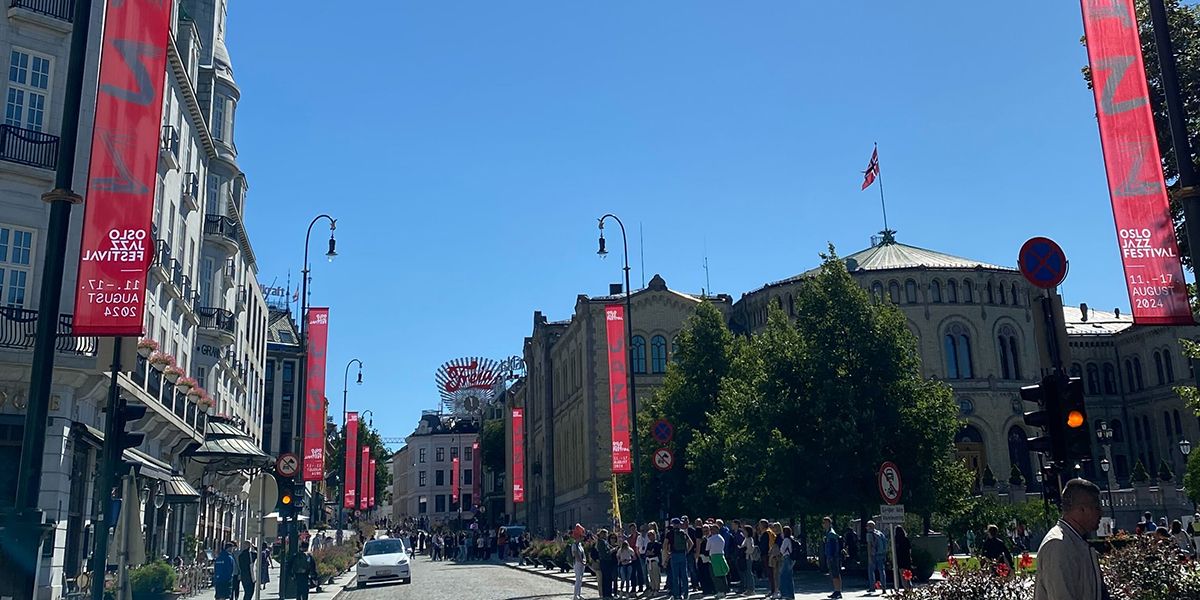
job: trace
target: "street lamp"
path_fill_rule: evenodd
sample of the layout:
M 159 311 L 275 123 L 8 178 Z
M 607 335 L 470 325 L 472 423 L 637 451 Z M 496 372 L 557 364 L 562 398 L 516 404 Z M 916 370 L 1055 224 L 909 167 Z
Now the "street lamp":
M 597 221 L 600 232 L 598 253 L 602 258 L 607 256 L 604 234 L 604 224 L 606 219 L 610 218 L 617 222 L 621 230 L 624 254 L 625 306 L 626 341 L 628 357 L 630 421 L 632 453 L 632 470 L 634 484 L 633 503 L 633 515 L 636 520 L 640 515 L 641 481 L 637 471 L 640 467 L 639 437 L 637 427 L 637 407 L 633 345 L 630 273 L 628 248 L 626 231 L 622 221 L 615 214 L 607 213 Z
M 346 427 L 347 423 L 348 372 L 351 365 L 357 363 L 359 368 L 356 381 L 357 385 L 362 385 L 362 369 L 364 365 L 361 360 L 355 358 L 347 363 L 344 373 L 342 428 L 344 438 L 343 447 L 343 453 L 346 454 L 349 450 L 348 431 Z M 336 535 L 338 543 L 342 542 L 343 535 L 342 531 L 345 526 L 345 515 L 344 510 L 346 491 L 345 486 L 348 482 L 349 474 L 346 467 L 348 463 L 345 459 L 343 463 L 342 492 L 343 497 L 339 503 L 339 527 Z M 331 246 L 330 252 L 335 251 Z M 348 459 L 353 457 L 344 457 Z
M 1185 458 L 1186 463 L 1186 457 L 1189 456 L 1192 448 L 1190 442 L 1186 439 L 1181 439 L 1178 444 L 1180 451 Z
M 1111 445 L 1114 434 L 1114 430 L 1110 428 L 1106 420 L 1099 420 L 1097 424 L 1095 433 L 1098 441 L 1104 449 L 1105 456 L 1100 463 L 1101 470 L 1105 473 L 1107 492 L 1110 508 L 1110 516 L 1113 521 L 1113 528 L 1115 532 L 1115 506 L 1113 502 L 1112 494 L 1113 480 L 1110 472 L 1111 466 L 1110 455 L 1111 457 Z

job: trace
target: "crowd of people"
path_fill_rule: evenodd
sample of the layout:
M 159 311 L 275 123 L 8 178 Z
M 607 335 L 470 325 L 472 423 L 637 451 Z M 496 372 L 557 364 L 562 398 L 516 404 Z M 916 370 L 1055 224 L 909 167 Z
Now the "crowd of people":
M 397 531 L 393 535 L 407 540 L 414 554 L 428 555 L 432 561 L 445 561 L 452 560 L 460 562 L 489 560 L 494 556 L 500 560 L 504 560 L 510 557 L 518 557 L 520 552 L 530 544 L 530 535 L 526 532 L 510 535 L 508 528 L 485 529 L 474 528 L 456 532 L 449 529 L 441 529 L 434 531 L 417 530 L 409 531 Z

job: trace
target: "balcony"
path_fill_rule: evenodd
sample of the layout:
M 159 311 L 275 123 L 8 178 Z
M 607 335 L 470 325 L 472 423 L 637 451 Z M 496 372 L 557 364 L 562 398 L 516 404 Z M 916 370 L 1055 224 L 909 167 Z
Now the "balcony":
M 172 384 L 164 379 L 161 373 L 148 366 L 147 359 L 138 355 L 136 366 L 128 375 L 131 382 L 156 401 L 164 408 L 197 432 L 203 432 L 206 418 L 205 414 L 177 388 Z
M 60 137 L 28 129 L 7 125 L 0 125 L 0 160 L 7 161 L 44 169 L 52 170 L 56 168 L 59 141 Z
M 183 175 L 183 179 L 181 193 L 181 205 L 184 210 L 184 214 L 194 211 L 199 210 L 199 180 L 198 175 L 194 172 L 188 172 Z
M 230 257 L 238 253 L 240 227 L 237 221 L 230 217 L 218 215 L 206 215 L 203 230 L 206 242 L 212 242 L 215 247 L 223 251 L 226 257 Z
M 166 163 L 168 170 L 174 170 L 180 167 L 179 159 L 180 141 L 179 131 L 173 125 L 164 125 L 162 128 L 162 135 L 160 145 L 160 159 Z
M 26 11 L 43 17 L 49 17 L 53 20 L 45 24 L 58 23 L 62 24 L 54 28 L 64 32 L 68 30 L 67 26 L 73 21 L 75 6 L 75 0 L 11 0 L 9 4 L 10 8 L 10 15 L 20 14 L 16 11 Z
M 16 307 L 0 307 L 0 348 L 32 351 L 36 334 L 38 311 Z M 72 334 L 73 315 L 63 314 L 58 318 L 56 348 L 59 353 L 81 356 L 95 356 L 97 347 L 97 337 L 77 337 Z
M 226 309 L 210 307 L 197 307 L 196 311 L 199 321 L 199 334 L 204 335 L 217 340 L 219 346 L 225 346 L 233 344 L 235 340 L 236 320 L 232 312 Z

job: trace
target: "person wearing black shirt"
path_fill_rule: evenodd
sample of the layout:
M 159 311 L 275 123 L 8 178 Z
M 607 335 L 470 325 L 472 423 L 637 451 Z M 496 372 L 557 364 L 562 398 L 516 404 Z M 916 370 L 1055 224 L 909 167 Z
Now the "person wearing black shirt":
M 648 591 L 651 596 L 659 594 L 661 583 L 661 574 L 660 567 L 661 563 L 663 546 L 657 539 L 657 534 L 653 529 L 646 533 L 648 540 L 645 551 L 645 557 L 647 565 L 648 577 Z
M 995 525 L 989 525 L 987 531 L 987 536 L 982 546 L 982 552 L 984 557 L 998 564 L 1002 562 L 1011 568 L 1013 564 L 1012 556 L 1005 544 L 999 537 L 998 527 Z

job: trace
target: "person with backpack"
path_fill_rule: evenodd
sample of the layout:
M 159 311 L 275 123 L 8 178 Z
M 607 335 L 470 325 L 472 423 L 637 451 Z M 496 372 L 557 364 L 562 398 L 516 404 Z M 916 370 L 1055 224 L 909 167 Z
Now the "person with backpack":
M 309 551 L 309 547 L 308 542 L 301 542 L 298 553 L 295 557 L 291 565 L 291 570 L 296 592 L 296 600 L 308 600 L 309 596 L 309 591 L 312 579 L 316 577 L 316 566 L 315 561 Z
M 217 600 L 225 600 L 231 598 L 233 587 L 233 580 L 236 569 L 236 562 L 232 553 L 236 546 L 231 541 L 223 545 L 221 551 L 213 562 L 213 571 L 212 580 Z
M 867 555 L 867 581 L 868 593 L 873 593 L 877 583 L 883 591 L 887 589 L 887 575 L 886 571 L 887 555 L 889 547 L 887 538 L 876 526 L 875 521 L 868 521 L 866 527 Z
M 834 600 L 842 598 L 841 565 L 842 551 L 840 538 L 833 528 L 832 516 L 825 516 L 822 521 L 824 532 L 823 553 L 825 557 L 833 589 L 830 599 Z
M 670 522 L 670 529 L 667 536 L 667 543 L 670 559 L 670 581 L 671 587 L 670 592 L 672 600 L 687 600 L 689 591 L 688 570 L 687 564 L 693 544 L 689 535 L 679 518 L 673 518 Z

